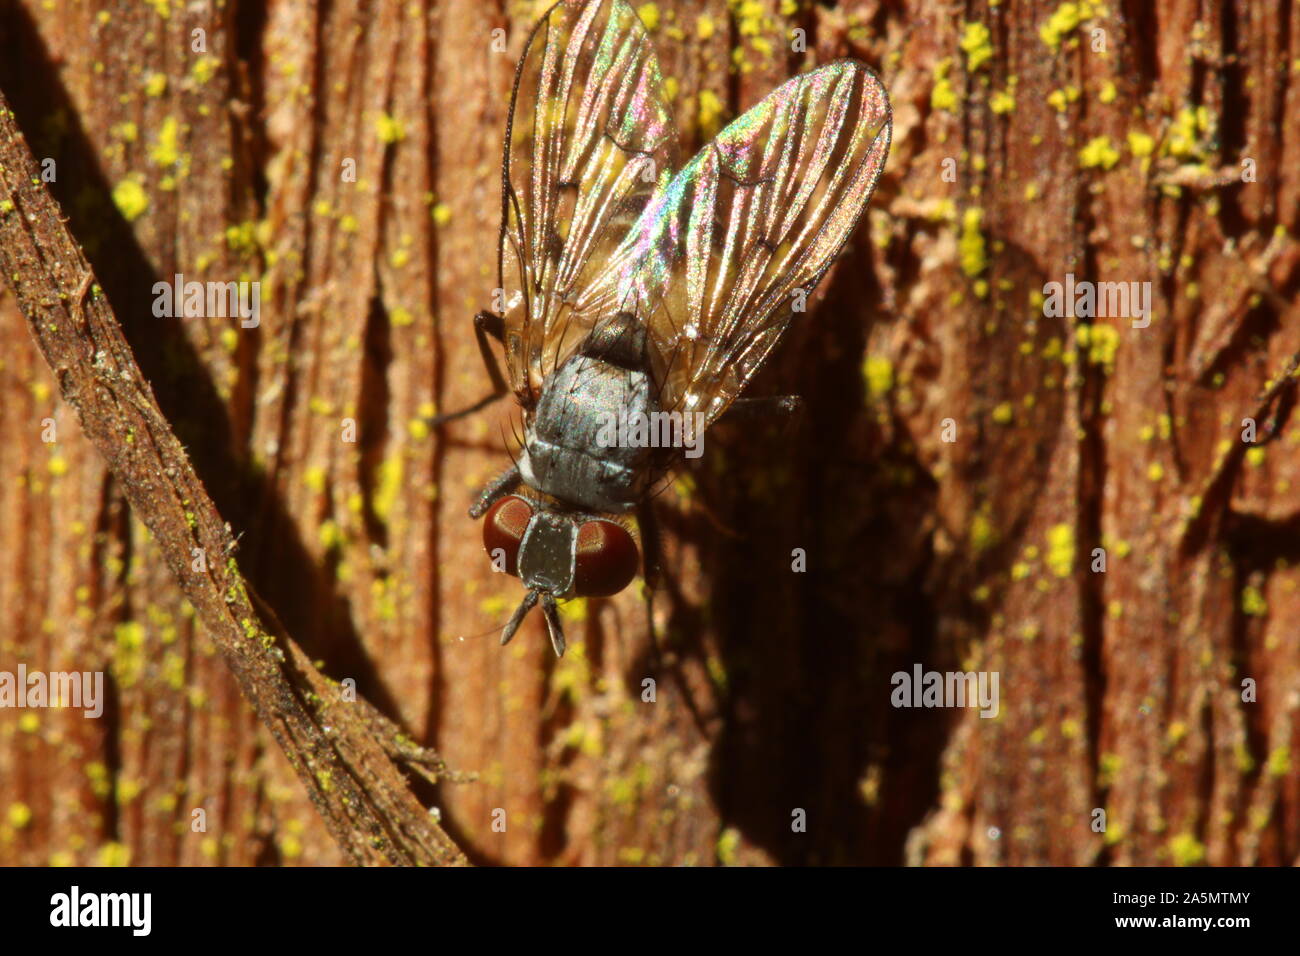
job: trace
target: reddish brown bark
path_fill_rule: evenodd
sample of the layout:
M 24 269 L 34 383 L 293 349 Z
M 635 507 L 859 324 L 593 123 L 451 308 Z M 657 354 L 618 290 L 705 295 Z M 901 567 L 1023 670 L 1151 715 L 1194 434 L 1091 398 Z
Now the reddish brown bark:
M 36 156 L 57 159 L 57 195 L 162 409 L 239 541 L 239 565 L 305 652 L 478 782 L 415 790 L 474 860 L 510 863 L 1294 863 L 1300 848 L 1297 460 L 1294 387 L 1274 389 L 1300 345 L 1295 299 L 1300 172 L 1299 9 L 1250 1 L 1082 4 L 883 2 L 645 4 L 688 149 L 727 118 L 800 69 L 845 54 L 878 66 L 895 108 L 894 151 L 862 232 L 752 393 L 803 393 L 802 421 L 717 428 L 702 464 L 656 501 L 669 543 L 669 585 L 655 601 L 670 667 L 654 667 L 636 588 L 570 618 L 571 653 L 554 662 L 536 620 L 503 652 L 493 634 L 520 596 L 517 582 L 492 575 L 465 507 L 470 493 L 505 462 L 496 412 L 429 434 L 417 422 L 430 406 L 457 408 L 487 391 L 469 323 L 494 286 L 500 144 L 513 65 L 540 4 L 231 3 L 208 21 L 181 5 L 9 3 L 0 4 L 1 85 Z M 109 720 L 0 711 L 0 814 L 0 861 L 337 862 L 343 858 L 191 614 L 175 578 L 71 415 L 4 289 L 0 429 L 0 665 L 108 666 L 116 692 Z M 261 327 L 152 318 L 151 283 L 179 272 L 198 279 L 263 279 Z M 890 675 L 919 663 L 933 670 L 994 669 L 1001 677 L 1001 715 L 890 707 Z M 1152 324 L 1047 317 L 1035 295 L 1065 277 L 1153 283 Z M 148 205 L 129 221 L 111 194 L 134 181 Z M 200 803 L 217 822 L 204 840 L 176 826 Z M 1260 442 L 1241 442 L 1244 417 L 1258 420 Z M 58 444 L 40 441 L 43 418 L 56 419 Z M 207 54 L 190 50 L 193 29 L 207 30 Z M 357 421 L 358 443 L 340 441 L 344 418 Z M 790 51 L 793 29 L 806 30 L 808 53 Z M 807 552 L 807 573 L 791 571 L 793 549 Z

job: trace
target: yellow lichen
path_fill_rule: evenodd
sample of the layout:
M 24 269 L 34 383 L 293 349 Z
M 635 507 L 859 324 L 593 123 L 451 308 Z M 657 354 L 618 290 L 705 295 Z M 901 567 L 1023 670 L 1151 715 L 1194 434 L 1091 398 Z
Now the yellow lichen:
M 1205 846 L 1192 833 L 1181 833 L 1171 837 L 1168 843 L 1169 853 L 1175 865 L 1180 866 L 1188 866 L 1195 865 L 1204 861 L 1206 850 Z
M 1079 2 L 1063 2 L 1040 27 L 1039 34 L 1044 43 L 1054 52 L 1058 51 L 1067 36 L 1080 25 L 1093 17 L 1099 10 L 1099 6 L 1090 0 L 1079 0 Z
M 723 105 L 719 97 L 711 90 L 706 89 L 701 91 L 698 96 L 698 125 L 703 136 L 710 139 L 716 133 L 720 127 L 723 110 Z
M 1161 145 L 1161 153 L 1186 161 L 1200 158 L 1203 152 L 1202 140 L 1209 137 L 1212 132 L 1209 112 L 1205 106 L 1199 106 L 1194 109 L 1190 107 L 1184 107 L 1176 114 Z
M 933 109 L 955 112 L 958 105 L 958 97 L 948 76 L 952 63 L 952 58 L 945 58 L 936 65 L 934 72 L 935 81 L 931 96 L 931 105 Z
M 653 33 L 660 26 L 661 14 L 656 4 L 652 2 L 648 2 L 643 4 L 637 8 L 637 13 L 646 30 Z
M 962 221 L 962 229 L 958 244 L 961 268 L 967 276 L 973 278 L 981 273 L 987 266 L 987 258 L 984 239 L 980 229 L 983 212 L 977 206 L 964 210 Z
M 974 73 L 992 57 L 993 51 L 990 32 L 987 26 L 979 21 L 965 23 L 963 35 L 959 42 L 960 49 L 966 54 L 968 71 Z
M 405 131 L 401 122 L 391 114 L 381 113 L 377 118 L 375 122 L 377 134 L 381 142 L 387 144 L 394 144 L 403 140 L 405 136 Z
M 398 499 L 402 487 L 403 465 L 401 458 L 394 456 L 383 460 L 377 468 L 376 485 L 372 501 L 372 507 L 376 516 L 382 521 L 388 520 Z
M 1114 146 L 1108 136 L 1103 135 L 1091 139 L 1079 152 L 1080 165 L 1084 168 L 1100 167 L 1107 170 L 1113 168 L 1120 158 L 1119 152 Z
M 179 161 L 180 155 L 178 146 L 179 124 L 175 117 L 169 117 L 165 118 L 160 128 L 157 140 L 150 153 L 151 157 L 155 164 L 162 167 L 170 167 Z
M 869 396 L 873 399 L 879 399 L 889 392 L 893 384 L 893 367 L 891 361 L 885 356 L 868 356 L 865 361 L 863 369 L 865 380 L 867 384 Z
M 1267 770 L 1270 775 L 1277 778 L 1284 778 L 1290 775 L 1291 769 L 1291 760 L 1289 750 L 1286 746 L 1280 746 L 1271 751 L 1267 763 Z
M 20 830 L 28 826 L 32 818 L 32 810 L 24 803 L 20 802 L 16 802 L 10 805 L 7 814 L 8 823 L 15 829 Z
M 1114 367 L 1115 358 L 1120 342 L 1119 332 L 1111 325 L 1098 323 L 1090 326 L 1082 325 L 1076 330 L 1079 346 L 1088 348 L 1088 359 L 1090 363 L 1109 369 Z
M 109 842 L 100 847 L 98 855 L 98 865 L 104 867 L 124 867 L 129 865 L 131 857 L 130 848 L 118 842 Z
M 994 545 L 997 539 L 997 534 L 987 511 L 982 510 L 975 513 L 971 521 L 969 536 L 970 547 L 977 552 L 986 550 Z
M 324 491 L 326 486 L 327 474 L 324 468 L 320 466 L 309 466 L 304 472 L 303 479 L 305 487 L 318 494 Z
M 1243 588 L 1241 602 L 1242 612 L 1247 615 L 1262 617 L 1266 616 L 1268 612 L 1268 603 L 1258 588 L 1249 585 Z
M 115 204 L 122 215 L 129 222 L 133 222 L 145 213 L 149 206 L 149 199 L 142 185 L 134 179 L 129 178 L 121 181 L 113 188 L 112 195 Z
M 1045 562 L 1049 570 L 1058 577 L 1068 577 L 1072 572 L 1075 554 L 1075 537 L 1073 527 L 1066 523 L 1060 523 L 1050 528 L 1046 534 L 1047 548 Z
M 191 75 L 197 84 L 204 84 L 209 81 L 216 71 L 219 65 L 219 61 L 215 57 L 209 56 L 202 56 L 195 63 L 191 71 Z

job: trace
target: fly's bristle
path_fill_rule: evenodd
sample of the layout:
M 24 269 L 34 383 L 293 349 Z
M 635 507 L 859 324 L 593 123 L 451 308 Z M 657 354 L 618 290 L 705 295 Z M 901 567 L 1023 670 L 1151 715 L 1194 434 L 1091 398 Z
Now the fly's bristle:
M 518 423 L 512 416 L 511 421 L 511 432 L 517 448 L 523 448 L 525 444 L 524 436 L 519 432 Z

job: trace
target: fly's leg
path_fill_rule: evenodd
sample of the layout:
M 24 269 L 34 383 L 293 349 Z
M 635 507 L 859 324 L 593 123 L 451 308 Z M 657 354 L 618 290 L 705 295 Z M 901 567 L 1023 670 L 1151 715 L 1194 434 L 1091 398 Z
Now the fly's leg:
M 641 538 L 642 572 L 644 583 L 644 600 L 647 618 L 647 630 L 656 669 L 661 671 L 663 667 L 655 625 L 653 600 L 655 592 L 662 582 L 662 546 L 660 533 L 651 501 L 641 501 L 637 508 L 637 523 Z
M 648 499 L 638 504 L 636 514 L 642 549 L 642 573 L 648 587 L 652 590 L 658 588 L 662 581 L 662 540 L 652 504 Z
M 469 510 L 469 516 L 474 519 L 482 517 L 493 504 L 501 498 L 515 490 L 520 484 L 522 479 L 517 465 L 513 465 L 508 469 L 487 483 L 484 487 L 476 500 Z
M 484 365 L 492 382 L 493 392 L 470 406 L 456 411 L 435 416 L 426 420 L 429 427 L 434 428 L 477 412 L 508 394 L 509 388 L 501 371 L 500 366 L 488 340 L 489 335 L 504 346 L 504 319 L 496 314 L 480 310 L 474 318 L 475 332 L 477 342 Z
M 653 601 L 655 592 L 664 581 L 662 558 L 662 539 L 651 501 L 646 499 L 637 506 L 637 522 L 640 533 L 642 554 L 642 571 L 645 584 L 644 595 L 647 620 L 647 632 L 650 644 L 652 661 L 656 674 L 662 674 L 665 668 L 656 632 Z M 680 663 L 675 663 L 671 670 L 685 704 L 702 736 L 708 737 L 708 729 L 690 688 L 682 674 Z
M 769 414 L 787 417 L 800 413 L 803 408 L 803 399 L 797 395 L 786 395 L 743 398 L 735 399 L 723 415 L 722 420 L 728 419 L 733 415 L 737 418 L 747 418 Z

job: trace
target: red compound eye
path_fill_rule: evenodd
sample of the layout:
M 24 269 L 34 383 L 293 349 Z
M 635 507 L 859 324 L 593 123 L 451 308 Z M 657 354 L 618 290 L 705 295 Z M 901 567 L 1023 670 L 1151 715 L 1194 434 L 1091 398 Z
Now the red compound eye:
M 574 592 L 576 596 L 589 597 L 611 596 L 623 590 L 636 574 L 639 561 L 638 549 L 630 534 L 618 523 L 602 520 L 583 522 L 578 532 Z
M 518 553 L 522 539 L 533 514 L 532 506 L 522 497 L 511 495 L 502 498 L 492 505 L 484 518 L 483 533 L 484 546 L 495 566 L 503 551 L 505 564 L 504 570 L 511 575 L 518 575 Z

